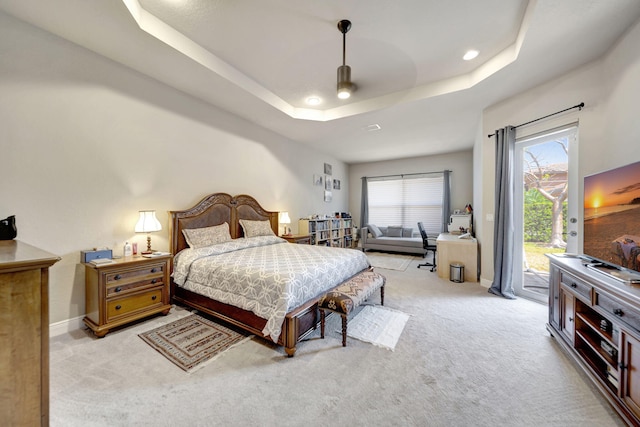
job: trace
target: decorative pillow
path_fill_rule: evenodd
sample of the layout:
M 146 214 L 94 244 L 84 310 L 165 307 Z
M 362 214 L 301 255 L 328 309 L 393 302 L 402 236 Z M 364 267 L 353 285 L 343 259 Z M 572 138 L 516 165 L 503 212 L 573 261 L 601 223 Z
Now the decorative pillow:
M 403 228 L 402 231 L 402 237 L 406 237 L 410 238 L 413 237 L 413 228 Z
M 387 236 L 390 237 L 402 237 L 402 227 L 400 226 L 389 226 L 387 229 Z
M 373 236 L 374 238 L 378 238 L 382 236 L 383 234 L 377 226 L 373 224 L 368 224 L 367 227 Z
M 266 236 L 275 235 L 268 220 L 252 220 L 240 219 L 240 223 L 244 231 L 244 236 L 247 237 Z
M 230 235 L 229 224 L 226 222 L 220 225 L 202 228 L 192 229 L 182 229 L 187 243 L 192 248 L 198 248 L 205 247 L 221 243 L 227 242 L 232 240 Z

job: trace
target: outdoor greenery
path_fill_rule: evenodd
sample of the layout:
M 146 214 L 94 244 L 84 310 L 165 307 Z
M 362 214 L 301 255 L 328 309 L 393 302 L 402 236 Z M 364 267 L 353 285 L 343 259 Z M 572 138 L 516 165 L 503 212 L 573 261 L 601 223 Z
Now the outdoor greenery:
M 552 230 L 552 202 L 546 199 L 535 189 L 531 189 L 525 192 L 524 211 L 524 241 L 529 242 L 546 243 L 550 242 Z M 563 229 L 566 230 L 567 202 L 563 202 Z
M 530 269 L 538 271 L 549 271 L 549 262 L 545 254 L 550 253 L 565 253 L 565 248 L 554 248 L 550 244 L 552 229 L 552 203 L 541 195 L 536 189 L 530 189 L 525 193 L 524 216 L 524 249 L 527 266 Z M 563 205 L 563 229 L 566 230 L 567 204 L 566 201 Z
M 537 271 L 549 271 L 549 261 L 545 254 L 550 253 L 565 253 L 565 248 L 552 248 L 545 244 L 526 242 L 524 245 L 525 254 L 528 268 Z

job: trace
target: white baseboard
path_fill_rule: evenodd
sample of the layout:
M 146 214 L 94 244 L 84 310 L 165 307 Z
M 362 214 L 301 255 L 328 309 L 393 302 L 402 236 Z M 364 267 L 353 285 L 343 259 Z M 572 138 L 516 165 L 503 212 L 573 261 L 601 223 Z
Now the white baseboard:
M 78 316 L 80 317 L 73 318 L 66 320 L 50 324 L 49 327 L 49 336 L 53 337 L 74 331 L 75 330 L 81 329 L 85 326 L 82 320 L 85 316 Z
M 490 288 L 492 284 L 492 280 L 482 279 L 481 277 L 480 284 L 480 285 L 488 289 L 489 288 Z

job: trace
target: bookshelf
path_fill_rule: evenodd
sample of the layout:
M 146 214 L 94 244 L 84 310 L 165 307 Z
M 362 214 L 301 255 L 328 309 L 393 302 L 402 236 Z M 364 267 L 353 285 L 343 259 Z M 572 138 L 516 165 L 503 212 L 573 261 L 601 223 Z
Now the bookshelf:
M 352 228 L 352 218 L 325 218 L 323 219 L 300 219 L 298 225 L 298 230 L 299 234 L 309 234 L 309 244 L 336 247 L 351 248 L 353 243 Z

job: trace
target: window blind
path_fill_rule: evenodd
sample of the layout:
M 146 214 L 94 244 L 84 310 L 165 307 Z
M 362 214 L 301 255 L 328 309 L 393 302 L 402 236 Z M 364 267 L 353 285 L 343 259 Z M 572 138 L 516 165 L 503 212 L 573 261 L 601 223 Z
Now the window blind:
M 431 174 L 426 176 L 389 178 L 381 179 L 370 179 L 368 183 L 368 197 L 369 223 L 381 226 L 396 226 L 411 227 L 417 230 L 417 223 L 422 222 L 427 233 L 438 234 L 442 228 L 443 191 L 444 181 L 444 174 Z

